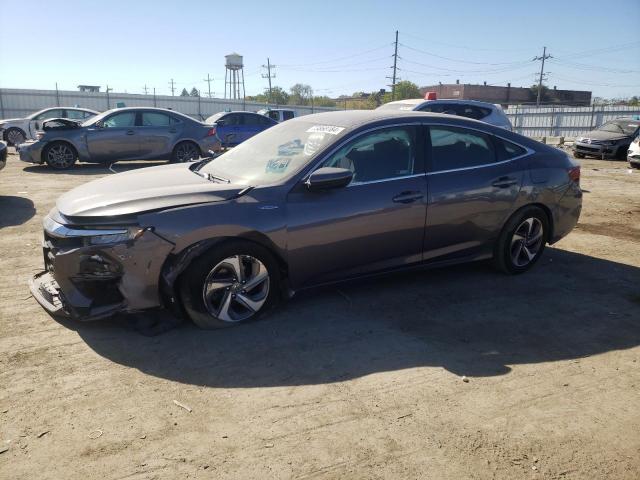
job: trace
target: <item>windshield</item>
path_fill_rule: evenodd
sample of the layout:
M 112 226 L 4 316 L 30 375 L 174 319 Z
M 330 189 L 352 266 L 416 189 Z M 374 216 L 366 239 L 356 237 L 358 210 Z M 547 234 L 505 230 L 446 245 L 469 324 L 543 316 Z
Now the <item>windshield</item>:
M 633 122 L 629 120 L 619 120 L 615 121 L 607 122 L 597 129 L 603 131 L 614 133 L 622 133 L 626 135 L 633 135 L 640 125 L 640 122 Z
M 301 121 L 288 122 L 274 126 L 255 136 L 205 165 L 201 170 L 202 172 L 229 179 L 234 183 L 253 186 L 266 185 L 286 180 L 299 171 L 322 150 L 345 133 L 345 128 L 336 126 L 322 125 Z

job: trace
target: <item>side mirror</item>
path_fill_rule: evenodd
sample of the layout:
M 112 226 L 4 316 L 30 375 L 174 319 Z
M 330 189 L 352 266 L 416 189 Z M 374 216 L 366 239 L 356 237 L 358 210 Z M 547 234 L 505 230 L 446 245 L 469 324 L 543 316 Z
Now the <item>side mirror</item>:
M 94 125 L 95 128 L 103 128 L 104 126 L 103 122 L 101 121 L 97 121 Z
M 311 174 L 305 183 L 305 184 L 310 191 L 318 191 L 336 188 L 341 188 L 346 186 L 353 180 L 353 171 L 344 168 L 326 167 L 318 169 Z
M 215 122 L 216 125 L 221 127 L 225 125 L 225 120 L 222 119 Z
M 225 143 L 229 143 L 235 139 L 236 135 L 237 134 L 232 133 L 225 135 Z

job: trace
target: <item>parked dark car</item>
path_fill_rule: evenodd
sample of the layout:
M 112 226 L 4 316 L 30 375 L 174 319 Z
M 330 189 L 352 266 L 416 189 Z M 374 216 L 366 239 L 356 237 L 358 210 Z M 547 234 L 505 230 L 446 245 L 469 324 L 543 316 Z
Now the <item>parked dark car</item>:
M 95 163 L 111 163 L 122 160 L 145 160 L 168 159 L 174 162 L 182 162 L 196 159 L 206 154 L 210 150 L 220 150 L 220 144 L 212 127 L 175 111 L 153 108 L 120 108 L 107 111 L 82 123 L 67 119 L 52 119 L 44 122 L 43 131 L 38 133 L 38 140 L 21 144 L 17 147 L 21 160 L 37 164 L 45 163 L 56 169 L 67 169 L 72 167 L 76 161 Z
M 538 261 L 547 243 L 554 243 L 574 229 L 581 211 L 580 166 L 563 151 L 484 123 L 455 116 L 378 110 L 333 112 L 299 117 L 278 125 L 210 161 L 154 167 L 113 175 L 82 185 L 59 198 L 55 208 L 44 220 L 45 271 L 35 276 L 31 286 L 34 297 L 50 312 L 85 319 L 166 306 L 204 328 L 227 326 L 250 319 L 285 295 L 317 285 L 418 266 L 433 266 L 489 259 L 506 274 L 524 273 Z
M 238 111 L 232 112 L 221 112 L 208 117 L 204 122 L 210 125 L 214 125 L 216 129 L 216 134 L 223 147 L 230 147 L 235 146 L 243 142 L 257 134 L 279 123 L 274 120 L 257 113 Z
M 7 156 L 7 145 L 4 141 L 0 141 L 0 170 L 1 170 L 6 166 Z
M 640 132 L 640 120 L 636 120 L 629 118 L 621 118 L 605 123 L 596 129 L 584 135 L 577 138 L 573 146 L 573 153 L 576 158 L 583 158 L 586 156 L 595 156 L 601 158 L 612 158 L 625 159 L 627 156 L 627 152 L 633 140 Z

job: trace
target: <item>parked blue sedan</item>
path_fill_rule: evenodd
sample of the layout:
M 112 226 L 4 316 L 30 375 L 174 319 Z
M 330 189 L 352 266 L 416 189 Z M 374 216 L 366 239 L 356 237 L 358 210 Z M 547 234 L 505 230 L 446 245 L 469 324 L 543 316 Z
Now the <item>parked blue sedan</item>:
M 216 126 L 216 134 L 220 141 L 223 147 L 231 147 L 239 144 L 257 134 L 277 124 L 277 122 L 272 119 L 256 113 L 240 111 L 233 111 L 231 112 L 221 112 L 208 117 L 205 121 L 205 123 Z

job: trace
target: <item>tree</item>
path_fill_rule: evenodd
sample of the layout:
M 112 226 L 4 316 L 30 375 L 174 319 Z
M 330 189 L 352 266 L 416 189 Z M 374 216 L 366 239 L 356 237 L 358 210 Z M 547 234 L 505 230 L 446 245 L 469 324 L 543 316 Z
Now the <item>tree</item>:
M 286 105 L 289 100 L 289 95 L 283 88 L 278 86 L 274 86 L 271 90 L 271 94 L 270 103 L 278 105 Z M 265 89 L 265 94 L 269 100 L 269 88 Z
M 190 96 L 193 97 L 200 97 L 200 92 L 194 87 L 193 87 L 190 93 Z
M 541 88 L 541 90 L 540 101 L 544 103 L 545 101 L 549 100 L 548 87 L 543 84 Z M 538 86 L 539 85 L 535 84 L 530 87 L 531 96 L 533 101 L 537 101 L 538 91 Z
M 182 92 L 181 92 L 180 96 L 184 97 L 188 97 L 189 95 L 188 90 L 187 92 L 186 88 L 183 88 Z
M 393 97 L 397 100 L 421 98 L 422 95 L 418 86 L 414 83 L 410 81 L 399 81 L 401 82 L 396 83 L 395 88 L 395 96 L 390 92 L 385 93 L 382 98 L 382 103 L 386 103 L 391 102 Z
M 628 105 L 631 106 L 640 106 L 640 98 L 637 96 L 632 96 L 629 100 Z
M 313 88 L 309 85 L 297 83 L 290 88 L 290 94 L 288 104 L 293 105 L 308 105 L 313 94 Z
M 334 107 L 336 106 L 336 102 L 332 99 L 326 96 L 317 96 L 315 97 L 314 98 L 314 106 L 321 107 Z

